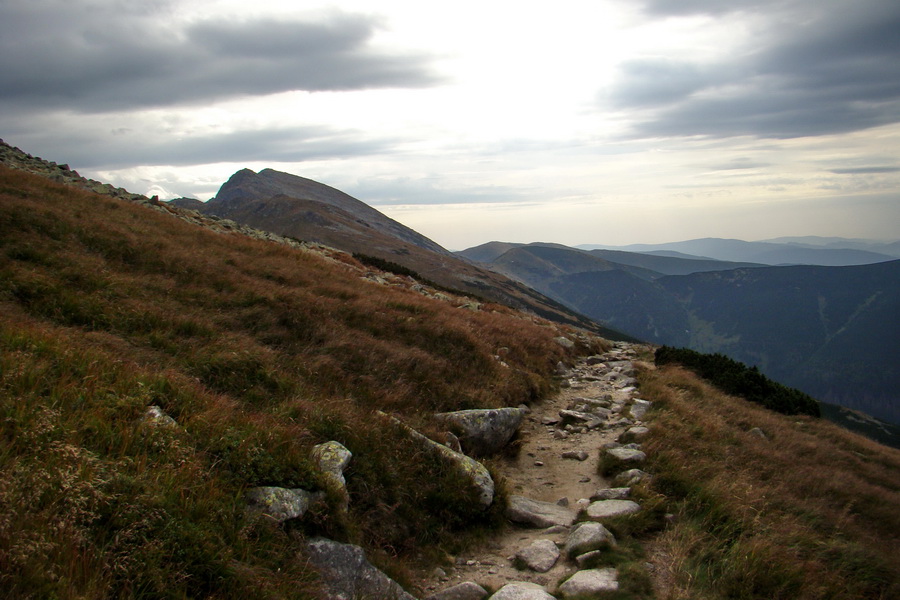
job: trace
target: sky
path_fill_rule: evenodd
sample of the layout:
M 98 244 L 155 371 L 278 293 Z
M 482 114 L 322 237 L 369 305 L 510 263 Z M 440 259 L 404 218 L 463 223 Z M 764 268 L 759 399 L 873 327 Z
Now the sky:
M 313 179 L 343 190 L 452 250 L 494 241 L 620 245 L 718 237 L 752 240 L 808 235 L 897 240 L 900 234 L 900 2 L 893 0 L 558 0 L 554 2 L 458 1 L 89 0 L 0 0 L 0 138 L 32 154 L 69 165 L 83 175 L 163 199 L 184 196 L 208 200 L 236 170 L 272 168 Z

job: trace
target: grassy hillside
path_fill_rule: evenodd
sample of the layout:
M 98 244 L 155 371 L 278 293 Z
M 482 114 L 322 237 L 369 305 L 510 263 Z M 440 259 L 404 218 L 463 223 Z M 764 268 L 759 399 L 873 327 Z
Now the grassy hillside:
M 653 493 L 663 493 L 672 516 L 661 534 L 648 539 L 649 556 L 658 567 L 655 574 L 657 597 L 675 600 L 763 599 L 884 599 L 900 597 L 900 513 L 900 451 L 885 447 L 814 417 L 779 415 L 742 399 L 723 394 L 691 372 L 675 365 L 656 368 L 646 367 L 639 376 L 642 396 L 655 402 L 650 435 L 644 446 L 651 460 L 647 468 L 654 474 Z M 752 428 L 760 428 L 766 439 L 753 435 Z
M 441 542 L 451 549 L 462 528 L 491 525 L 497 514 L 473 512 L 471 495 L 448 468 L 425 455 L 405 436 L 377 424 L 372 411 L 384 410 L 433 435 L 428 417 L 433 411 L 527 403 L 552 391 L 554 365 L 570 355 L 552 339 L 562 333 L 557 326 L 491 304 L 472 309 L 466 298 L 420 294 L 407 278 L 383 275 L 382 284 L 363 279 L 368 269 L 346 254 L 313 252 L 206 230 L 144 207 L 58 185 L 39 177 L 0 167 L 0 589 L 15 598 L 316 598 L 315 576 L 298 553 L 304 536 L 319 534 L 365 545 L 377 559 L 414 556 Z M 243 519 L 243 494 L 258 484 L 324 489 L 308 459 L 311 446 L 334 438 L 355 454 L 346 475 L 351 498 L 349 515 L 339 516 L 327 507 L 314 508 L 301 525 L 282 528 Z M 180 424 L 177 429 L 151 427 L 140 420 L 148 405 L 159 405 Z

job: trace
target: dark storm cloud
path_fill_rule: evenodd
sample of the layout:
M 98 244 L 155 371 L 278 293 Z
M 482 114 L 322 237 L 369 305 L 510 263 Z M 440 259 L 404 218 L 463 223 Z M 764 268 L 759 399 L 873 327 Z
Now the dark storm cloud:
M 19 3 L 0 2 L 0 104 L 60 108 L 89 112 L 186 104 L 298 90 L 313 91 L 427 86 L 438 81 L 424 55 L 394 55 L 372 48 L 369 43 L 379 26 L 372 17 L 335 13 L 312 21 L 264 19 L 233 21 L 213 18 L 183 26 L 170 26 L 164 10 L 132 9 L 130 3 L 95 3 L 94 10 L 53 1 L 39 0 Z
M 709 64 L 649 58 L 622 64 L 619 85 L 608 94 L 615 108 L 636 109 L 638 120 L 632 133 L 636 137 L 699 136 L 723 137 L 745 135 L 767 138 L 789 138 L 851 132 L 900 121 L 900 4 L 894 0 L 863 0 L 853 3 L 801 2 L 784 4 L 757 2 L 722 3 L 734 9 L 754 9 L 769 3 L 765 14 L 753 15 L 766 24 L 757 46 Z M 674 15 L 700 12 L 716 16 L 729 11 L 719 8 L 719 2 L 691 2 L 686 5 L 660 1 L 647 3 L 647 9 L 656 14 Z M 724 18 L 746 18 L 739 14 Z
M 104 137 L 98 136 L 95 130 L 84 134 L 72 133 L 64 137 L 52 132 L 32 139 L 26 138 L 27 147 L 39 153 L 45 145 L 41 138 L 46 137 L 46 147 L 53 148 L 54 155 L 64 156 L 74 169 L 111 170 L 137 165 L 150 166 L 187 166 L 223 162 L 249 163 L 254 162 L 299 162 L 369 155 L 389 151 L 396 140 L 367 138 L 359 132 L 318 126 L 297 127 L 293 126 L 239 131 L 228 133 L 178 137 L 170 136 L 149 137 L 133 131 L 114 131 Z

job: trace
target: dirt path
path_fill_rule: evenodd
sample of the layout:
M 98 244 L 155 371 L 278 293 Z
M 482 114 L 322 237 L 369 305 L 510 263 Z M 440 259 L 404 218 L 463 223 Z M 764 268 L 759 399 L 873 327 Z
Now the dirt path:
M 604 444 L 615 442 L 619 435 L 635 423 L 628 416 L 628 404 L 636 394 L 631 377 L 635 348 L 626 344 L 620 344 L 603 356 L 584 360 L 568 373 L 569 385 L 556 396 L 535 407 L 525 418 L 519 432 L 521 450 L 517 457 L 501 460 L 498 468 L 511 494 L 542 501 L 563 504 L 574 510 L 581 508 L 596 491 L 610 486 L 598 473 L 600 449 Z M 496 590 L 511 581 L 527 581 L 541 585 L 553 592 L 557 583 L 577 570 L 576 566 L 561 559 L 546 573 L 516 569 L 512 560 L 518 551 L 540 539 L 549 539 L 562 545 L 569 529 L 532 529 L 511 524 L 504 531 L 481 546 L 457 558 L 455 567 L 437 572 L 432 578 L 421 583 L 421 593 L 424 597 L 466 581 L 476 582 L 483 587 Z M 613 411 L 600 427 L 587 429 L 574 424 L 564 429 L 559 412 L 584 404 L 585 400 L 608 402 Z M 564 453 L 586 453 L 586 459 L 564 458 Z

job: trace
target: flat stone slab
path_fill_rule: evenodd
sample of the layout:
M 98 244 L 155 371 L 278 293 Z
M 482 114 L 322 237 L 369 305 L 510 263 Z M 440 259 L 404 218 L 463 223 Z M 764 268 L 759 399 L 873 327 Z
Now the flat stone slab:
M 646 460 L 646 454 L 639 450 L 623 447 L 608 449 L 607 453 L 623 463 L 639 463 Z
M 519 495 L 510 495 L 506 511 L 506 515 L 511 521 L 532 526 L 538 528 L 545 528 L 557 525 L 569 527 L 574 523 L 577 517 L 577 512 L 553 503 L 534 500 Z
M 541 573 L 549 571 L 556 563 L 560 555 L 559 549 L 553 541 L 548 539 L 541 539 L 518 551 L 515 557 L 530 569 Z
M 589 597 L 598 594 L 618 591 L 617 571 L 612 568 L 604 568 L 579 571 L 560 586 L 559 590 L 563 598 L 580 597 Z
M 630 500 L 600 500 L 590 504 L 587 509 L 587 515 L 593 519 L 598 519 L 622 516 L 634 513 L 640 511 L 640 505 Z
M 556 600 L 542 586 L 528 582 L 510 582 L 504 586 L 494 594 L 490 596 L 489 600 Z

